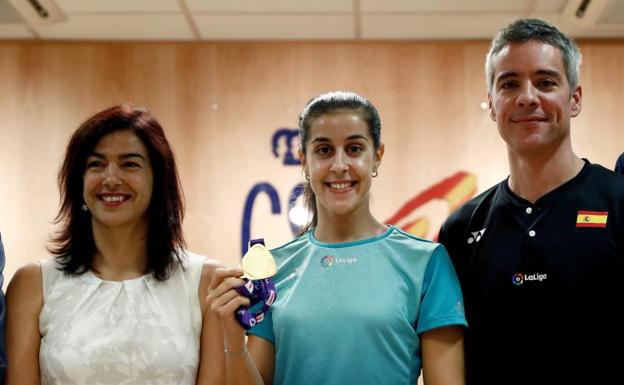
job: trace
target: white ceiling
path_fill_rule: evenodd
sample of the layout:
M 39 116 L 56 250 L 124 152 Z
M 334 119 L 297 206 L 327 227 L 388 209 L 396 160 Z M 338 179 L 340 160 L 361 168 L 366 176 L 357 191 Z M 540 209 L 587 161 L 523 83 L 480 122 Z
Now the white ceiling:
M 37 0 L 49 13 L 48 18 L 41 18 L 31 5 L 34 0 L 0 0 L 0 39 L 89 40 L 173 40 L 177 41 L 244 40 L 336 40 L 385 39 L 467 39 L 490 38 L 498 29 L 516 19 L 524 17 L 539 17 L 554 23 L 575 37 L 624 37 L 624 0 L 195 0 Z M 589 2 L 582 18 L 575 14 L 583 2 Z

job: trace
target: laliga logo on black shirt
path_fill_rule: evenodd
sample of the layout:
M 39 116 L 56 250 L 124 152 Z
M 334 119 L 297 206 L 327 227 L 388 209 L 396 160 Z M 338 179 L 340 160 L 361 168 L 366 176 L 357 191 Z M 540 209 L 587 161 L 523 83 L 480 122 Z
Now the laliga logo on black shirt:
M 528 281 L 541 282 L 547 279 L 547 275 L 545 272 L 544 274 L 538 273 L 528 274 L 520 273 L 516 273 L 512 275 L 512 283 L 516 286 L 520 286 L 526 283 L 528 283 Z

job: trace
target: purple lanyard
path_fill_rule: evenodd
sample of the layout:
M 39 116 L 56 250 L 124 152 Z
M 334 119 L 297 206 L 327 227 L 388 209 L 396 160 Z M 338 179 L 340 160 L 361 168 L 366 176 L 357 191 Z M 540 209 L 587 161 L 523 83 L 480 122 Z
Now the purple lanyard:
M 245 330 L 249 330 L 262 321 L 266 312 L 274 302 L 277 296 L 277 290 L 271 278 L 255 280 L 250 280 L 244 277 L 245 284 L 236 289 L 241 295 L 249 298 L 250 304 L 248 308 L 244 307 L 239 307 L 235 313 L 235 317 L 240 324 Z M 250 247 L 258 243 L 264 245 L 264 239 L 255 239 L 250 241 Z M 255 311 L 249 310 L 254 306 L 262 303 L 261 309 Z

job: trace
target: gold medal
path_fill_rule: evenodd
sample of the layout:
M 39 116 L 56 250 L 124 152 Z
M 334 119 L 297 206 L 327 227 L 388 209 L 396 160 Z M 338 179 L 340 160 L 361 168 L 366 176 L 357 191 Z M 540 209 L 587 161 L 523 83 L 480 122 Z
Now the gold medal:
M 244 277 L 254 280 L 269 278 L 275 275 L 277 271 L 276 263 L 272 255 L 264 245 L 257 243 L 252 246 L 243 257 L 241 263 L 244 273 Z

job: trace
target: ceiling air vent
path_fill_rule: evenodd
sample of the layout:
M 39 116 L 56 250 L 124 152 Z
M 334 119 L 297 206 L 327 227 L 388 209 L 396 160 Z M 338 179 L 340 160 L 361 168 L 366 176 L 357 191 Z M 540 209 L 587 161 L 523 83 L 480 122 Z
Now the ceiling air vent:
M 8 0 L 9 3 L 12 4 L 16 11 L 31 25 L 39 25 L 56 23 L 66 21 L 66 17 L 56 3 L 52 0 Z
M 567 32 L 573 35 L 578 35 L 586 37 L 615 37 L 624 35 L 624 1 L 620 0 L 569 0 L 565 6 L 561 18 L 561 24 L 564 25 Z
M 578 18 L 582 18 L 584 16 L 587 9 L 591 1 L 592 0 L 582 0 L 575 13 L 575 14 Z

